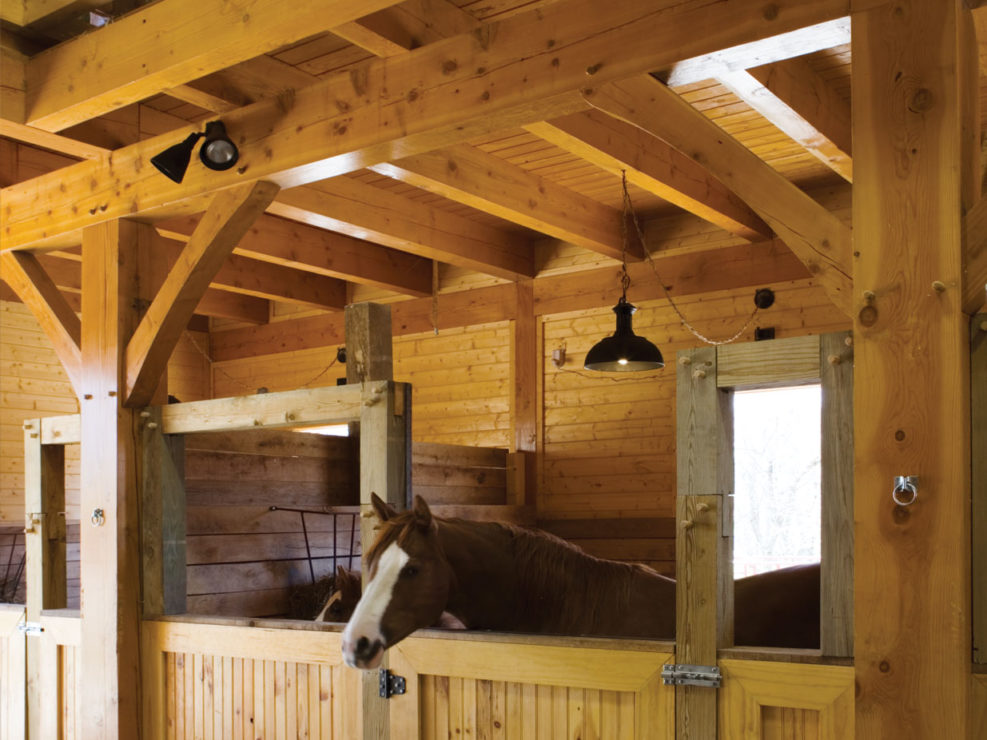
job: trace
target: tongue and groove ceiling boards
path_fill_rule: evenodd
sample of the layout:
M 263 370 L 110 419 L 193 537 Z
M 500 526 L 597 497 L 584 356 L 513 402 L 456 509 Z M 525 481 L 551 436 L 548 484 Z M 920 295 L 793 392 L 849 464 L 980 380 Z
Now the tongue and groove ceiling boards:
M 847 1 L 669 0 L 534 0 L 312 0 L 286 12 L 282 1 L 165 0 L 123 3 L 5 0 L 2 7 L 2 77 L 0 89 L 0 183 L 3 187 L 0 251 L 32 251 L 31 260 L 3 258 L 3 279 L 57 318 L 78 309 L 81 231 L 88 226 L 125 216 L 154 225 L 163 259 L 173 264 L 193 242 L 202 214 L 220 207 L 215 194 L 256 181 L 272 182 L 276 194 L 236 241 L 211 258 L 194 313 L 260 325 L 277 313 L 339 312 L 349 300 L 429 301 L 434 289 L 448 294 L 530 279 L 611 281 L 624 244 L 620 175 L 625 170 L 632 202 L 658 260 L 676 259 L 673 272 L 690 278 L 742 245 L 763 243 L 761 283 L 792 276 L 791 253 L 802 267 L 796 277 L 816 276 L 834 303 L 846 309 L 850 285 L 850 228 L 820 205 L 815 194 L 847 188 L 852 180 Z M 149 163 L 151 157 L 219 118 L 241 151 L 237 166 L 222 172 L 207 170 L 194 157 L 182 184 L 169 181 Z M 659 236 L 684 231 L 710 233 L 685 250 Z M 642 260 L 641 246 L 632 238 L 626 255 L 633 266 Z

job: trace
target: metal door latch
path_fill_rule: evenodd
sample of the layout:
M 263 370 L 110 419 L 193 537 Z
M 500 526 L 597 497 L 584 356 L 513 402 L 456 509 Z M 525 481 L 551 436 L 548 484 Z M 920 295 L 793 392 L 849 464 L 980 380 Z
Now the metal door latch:
M 39 622 L 22 622 L 17 625 L 17 631 L 27 636 L 39 636 L 45 631 Z
M 405 677 L 393 674 L 388 669 L 380 669 L 379 674 L 379 697 L 387 699 L 394 695 L 402 695 L 406 693 L 406 681 Z
M 665 664 L 662 669 L 661 677 L 664 685 L 685 685 L 712 688 L 720 688 L 722 678 L 718 666 L 711 666 L 684 664 Z

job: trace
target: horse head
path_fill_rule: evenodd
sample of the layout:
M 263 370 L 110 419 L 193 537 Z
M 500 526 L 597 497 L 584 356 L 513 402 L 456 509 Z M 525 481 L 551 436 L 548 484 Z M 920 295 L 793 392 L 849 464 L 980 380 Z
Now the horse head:
M 441 617 L 449 596 L 452 571 L 440 544 L 437 525 L 426 502 L 419 496 L 415 497 L 412 510 L 400 513 L 373 494 L 372 504 L 381 523 L 377 537 L 366 556 L 366 566 L 369 577 L 363 594 L 343 633 L 342 644 L 343 658 L 347 665 L 363 669 L 374 669 L 380 664 L 384 651 L 416 630 L 434 625 Z
M 358 571 L 352 571 L 337 565 L 337 572 L 333 582 L 333 589 L 323 608 L 314 621 L 345 622 L 349 620 L 361 596 L 361 579 Z

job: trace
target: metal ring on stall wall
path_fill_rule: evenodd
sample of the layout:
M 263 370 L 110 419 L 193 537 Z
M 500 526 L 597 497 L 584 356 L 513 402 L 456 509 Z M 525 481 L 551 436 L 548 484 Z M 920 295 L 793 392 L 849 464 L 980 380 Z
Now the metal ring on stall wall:
M 918 476 L 896 476 L 894 480 L 894 486 L 892 492 L 892 497 L 895 503 L 900 506 L 908 506 L 914 503 L 917 498 L 917 494 Z M 909 496 L 905 498 L 900 495 L 906 492 Z
M 97 527 L 102 526 L 105 521 L 105 517 L 104 512 L 102 508 L 97 508 L 93 510 L 91 517 L 91 522 L 92 526 Z

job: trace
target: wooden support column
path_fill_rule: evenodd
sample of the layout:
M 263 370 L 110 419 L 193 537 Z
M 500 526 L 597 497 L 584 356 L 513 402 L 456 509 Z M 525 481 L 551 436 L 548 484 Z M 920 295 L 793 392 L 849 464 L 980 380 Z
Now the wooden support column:
M 677 521 L 679 526 L 676 541 L 677 588 L 676 593 L 676 663 L 716 666 L 718 649 L 733 644 L 732 511 L 733 479 L 732 408 L 730 391 L 717 389 L 717 360 L 715 347 L 678 352 L 676 399 L 677 431 Z M 717 691 L 709 688 L 681 686 L 676 688 L 676 738 L 692 740 L 715 740 L 717 736 Z
M 542 406 L 539 380 L 542 375 L 543 363 L 541 321 L 534 311 L 533 280 L 525 280 L 515 283 L 517 294 L 517 306 L 514 320 L 510 321 L 511 333 L 511 358 L 510 362 L 512 395 L 511 400 L 511 451 L 517 453 L 531 453 L 527 455 L 514 455 L 510 462 L 523 467 L 523 485 L 519 487 L 515 485 L 514 492 L 523 491 L 523 499 L 510 501 L 511 504 L 536 506 L 537 484 L 536 477 L 537 453 L 541 446 L 539 427 Z
M 861 738 L 967 738 L 971 647 L 970 592 L 970 393 L 968 321 L 962 312 L 962 215 L 979 194 L 979 182 L 969 172 L 980 159 L 970 132 L 977 90 L 966 55 L 973 54 L 969 14 L 961 0 L 896 0 L 876 7 L 873 0 L 852 1 L 854 187 L 853 191 L 854 291 L 854 472 L 856 737 Z M 919 476 L 917 499 L 909 506 L 896 505 L 891 496 L 895 475 Z
M 186 501 L 184 483 L 184 435 L 163 435 L 160 407 L 153 407 L 139 413 L 142 425 L 141 476 L 141 507 L 142 611 L 145 618 L 168 614 L 179 614 L 186 612 L 187 580 L 186 539 Z
M 987 665 L 987 312 L 973 317 L 971 328 L 971 396 L 972 420 L 971 431 L 972 467 L 972 501 L 973 551 L 972 555 L 973 613 L 973 662 L 981 666 Z
M 393 383 L 391 317 L 390 306 L 370 303 L 350 305 L 345 310 L 347 366 L 347 384 L 362 384 L 363 403 L 360 421 L 360 480 L 361 536 L 365 552 L 375 538 L 376 521 L 371 504 L 371 493 L 375 494 L 399 510 L 406 508 L 409 480 L 408 465 L 410 461 L 410 385 Z M 387 700 L 379 698 L 377 672 L 363 674 L 363 740 L 387 740 L 389 736 L 389 706 Z M 387 655 L 381 668 L 387 668 Z
M 25 483 L 26 622 L 39 623 L 42 610 L 64 608 L 67 602 L 66 571 L 65 478 L 65 458 L 63 445 L 42 445 L 40 418 L 25 423 Z M 41 640 L 31 638 L 26 647 L 27 671 L 26 682 L 28 738 L 44 737 L 44 715 L 51 714 L 49 700 L 44 694 L 42 682 L 43 666 Z
M 86 674 L 79 687 L 80 736 L 95 740 L 138 738 L 139 705 L 141 696 L 138 643 L 139 631 L 139 575 L 140 565 L 137 509 L 136 411 L 122 407 L 122 375 L 125 346 L 137 322 L 137 246 L 140 229 L 149 228 L 128 221 L 112 221 L 83 230 L 82 267 L 82 320 L 81 459 L 81 644 L 78 653 Z
M 853 657 L 853 357 L 851 332 L 824 334 L 819 339 L 820 380 L 822 392 L 821 425 L 821 519 L 822 525 L 821 548 L 821 649 L 824 656 Z

